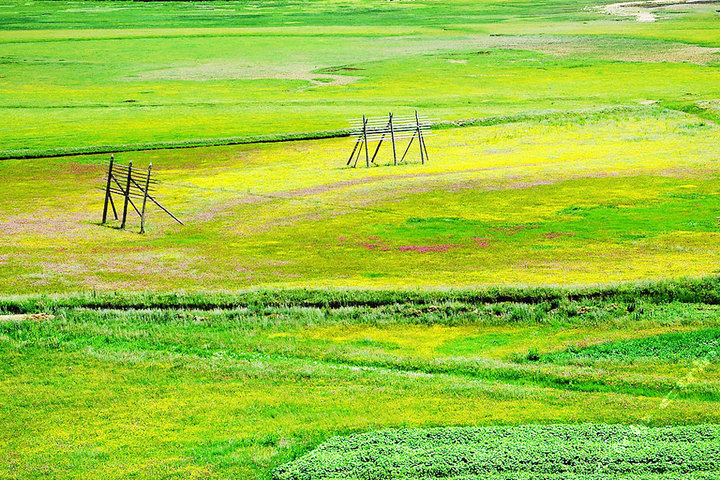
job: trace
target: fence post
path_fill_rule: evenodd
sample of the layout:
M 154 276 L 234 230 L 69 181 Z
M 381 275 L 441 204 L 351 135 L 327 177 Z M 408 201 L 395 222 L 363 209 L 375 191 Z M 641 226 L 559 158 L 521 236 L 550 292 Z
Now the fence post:
M 111 154 L 110 164 L 109 165 L 107 181 L 106 188 L 106 192 L 103 211 L 102 221 L 103 225 L 107 220 L 107 213 L 110 194 L 110 186 L 112 177 L 112 173 L 114 161 L 114 154 Z
M 145 216 L 146 206 L 150 181 L 151 172 L 152 166 L 151 162 L 148 167 L 147 177 L 146 182 L 144 193 L 143 202 L 141 212 L 141 219 L 140 234 L 144 233 Z
M 392 121 L 393 116 L 392 112 L 389 112 L 389 121 L 391 137 L 392 140 L 393 154 L 394 165 L 397 166 L 396 148 L 395 144 L 394 129 Z
M 421 158 L 421 162 L 424 166 L 425 162 L 425 159 L 423 149 L 423 142 L 422 135 L 419 122 L 418 114 L 417 110 L 415 110 L 415 114 L 417 130 L 418 139 L 419 143 Z
M 127 215 L 127 210 L 129 201 L 130 191 L 130 187 L 132 171 L 132 160 L 128 164 L 127 179 L 126 188 L 124 194 L 125 197 L 124 202 L 123 214 L 121 226 L 121 229 L 125 228 Z
M 370 160 L 368 148 L 367 129 L 367 119 L 364 114 L 363 117 L 363 136 L 365 145 L 366 161 L 366 165 L 368 169 L 370 166 Z

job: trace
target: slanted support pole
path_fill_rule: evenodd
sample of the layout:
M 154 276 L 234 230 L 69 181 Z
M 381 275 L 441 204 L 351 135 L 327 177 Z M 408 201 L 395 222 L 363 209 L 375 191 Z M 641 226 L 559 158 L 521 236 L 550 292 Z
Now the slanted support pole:
M 126 224 L 127 212 L 130 195 L 130 189 L 132 170 L 132 161 L 130 161 L 128 165 L 127 177 L 127 181 L 126 186 L 124 193 L 125 198 L 124 201 L 123 214 L 122 218 L 121 229 L 125 228 Z
M 366 167 L 369 168 L 370 166 L 370 160 L 368 148 L 367 129 L 367 121 L 368 121 L 365 115 L 363 115 L 363 135 L 366 157 Z
M 420 150 L 421 160 L 421 162 L 424 166 L 425 162 L 425 158 L 423 150 L 423 142 L 421 130 L 419 122 L 419 119 L 417 110 L 415 110 L 416 126 L 419 144 Z
M 426 161 L 429 160 L 429 156 L 427 152 L 426 144 L 423 136 L 422 139 L 422 143 L 425 154 L 425 159 Z
M 385 127 L 382 135 L 377 146 L 371 159 L 371 161 L 373 164 L 376 157 L 383 142 L 387 132 L 387 127 L 390 125 L 386 125 L 386 127 Z
M 389 112 L 389 123 L 392 142 L 393 154 L 393 163 L 396 167 L 397 166 L 397 162 L 396 149 L 394 131 L 393 123 L 392 122 L 393 116 L 392 112 Z
M 111 157 L 108 170 L 108 174 L 106 188 L 106 192 L 104 202 L 102 221 L 103 225 L 107 220 L 108 203 L 109 204 L 111 194 L 110 191 L 110 187 L 111 183 L 113 166 L 114 162 L 114 154 L 111 154 Z M 114 210 L 114 204 L 113 207 Z
M 147 177 L 145 186 L 142 206 L 141 213 L 141 219 L 140 234 L 144 233 L 145 218 L 146 206 L 148 195 L 152 165 L 151 162 L 148 167 Z
M 352 161 L 356 151 L 361 142 L 361 137 L 358 137 L 358 138 L 355 144 L 352 152 L 346 164 L 346 166 L 349 166 Z
M 417 132 L 414 132 L 409 143 L 400 161 L 402 162 L 407 154 L 417 134 Z

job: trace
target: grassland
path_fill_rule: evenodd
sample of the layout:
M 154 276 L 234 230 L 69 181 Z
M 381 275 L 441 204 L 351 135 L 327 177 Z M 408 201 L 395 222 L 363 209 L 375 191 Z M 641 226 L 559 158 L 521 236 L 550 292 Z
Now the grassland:
M 716 274 L 718 262 L 718 182 L 715 163 L 720 135 L 714 125 L 679 112 L 640 106 L 612 111 L 546 114 L 541 118 L 439 131 L 429 142 L 430 162 L 423 167 L 415 158 L 405 166 L 352 169 L 343 166 L 352 144 L 345 138 L 297 142 L 122 153 L 115 158 L 142 167 L 152 162 L 157 173 L 159 198 L 188 225 L 183 228 L 153 209 L 147 236 L 138 236 L 135 220 L 127 233 L 98 226 L 103 199 L 100 190 L 107 155 L 0 161 L 0 180 L 10 194 L 0 197 L 1 265 L 0 292 L 17 293 L 74 291 L 79 288 L 176 291 L 234 290 L 254 286 L 336 286 L 401 288 L 462 285 L 572 285 Z M 381 164 L 390 161 L 386 149 Z
M 335 436 L 388 428 L 475 427 L 539 424 L 615 424 L 700 429 L 720 423 L 720 280 L 718 145 L 720 141 L 720 17 L 715 3 L 662 9 L 652 24 L 603 13 L 596 2 L 563 0 L 498 2 L 489 0 L 166 2 L 8 0 L 0 9 L 0 240 L 0 479 L 66 478 L 271 479 L 273 472 Z M 440 121 L 428 143 L 430 160 L 423 166 L 414 158 L 393 168 L 387 147 L 371 169 L 345 167 L 352 144 L 346 136 L 347 120 L 361 115 L 404 114 L 417 110 Z M 181 227 L 153 208 L 144 236 L 133 217 L 126 231 L 100 223 L 103 177 L 110 151 L 120 163 L 154 167 L 158 198 L 187 224 Z
M 0 303 L 0 320 L 0 408 L 2 455 L 0 478 L 270 478 L 273 470 L 334 436 L 393 427 L 471 426 L 576 423 L 640 424 L 650 426 L 717 424 L 720 364 L 716 354 L 695 350 L 692 355 L 672 356 L 690 338 L 720 329 L 719 282 L 715 280 L 587 290 L 505 289 L 436 292 L 260 291 L 242 294 L 188 295 L 111 295 L 4 297 Z M 602 358 L 591 353 L 602 349 L 619 349 L 629 341 L 658 345 L 658 354 L 647 356 L 640 350 L 615 358 Z M 568 363 L 568 350 L 583 362 Z M 24 315 L 46 313 L 54 317 Z
M 256 286 L 314 286 L 394 288 L 487 285 L 573 285 L 712 275 L 718 273 L 718 184 L 716 172 L 719 109 L 718 16 L 714 4 L 664 10 L 654 24 L 608 15 L 589 2 L 552 1 L 529 4 L 452 0 L 439 5 L 434 2 L 179 2 L 9 1 L 0 8 L 0 114 L 9 120 L 0 126 L 0 232 L 0 293 L 79 291 L 83 289 L 178 291 L 236 290 Z M 244 143 L 256 140 L 332 137 L 346 133 L 347 120 L 362 114 L 409 113 L 416 109 L 442 121 L 429 143 L 430 163 L 421 167 L 413 156 L 408 164 L 389 169 L 389 150 L 380 151 L 379 169 L 344 169 L 351 145 L 345 137 L 278 143 Z M 144 169 L 151 162 L 159 180 L 158 197 L 188 225 L 181 228 L 154 210 L 146 237 L 99 226 L 103 167 L 110 151 Z M 203 148 L 161 149 L 197 145 Z
M 639 25 L 633 20 L 604 15 L 588 1 L 506 2 L 499 6 L 491 1 L 395 2 L 332 1 L 239 3 L 235 2 L 79 2 L 11 0 L 0 9 L 0 54 L 3 74 L 0 80 L 0 113 L 13 120 L 0 129 L 1 157 L 131 149 L 147 146 L 194 145 L 308 136 L 344 130 L 347 119 L 413 107 L 444 120 L 631 104 L 652 100 L 674 108 L 692 109 L 717 119 L 717 113 L 704 102 L 720 99 L 718 76 L 718 17 L 712 4 L 681 14 L 668 14 L 654 25 Z

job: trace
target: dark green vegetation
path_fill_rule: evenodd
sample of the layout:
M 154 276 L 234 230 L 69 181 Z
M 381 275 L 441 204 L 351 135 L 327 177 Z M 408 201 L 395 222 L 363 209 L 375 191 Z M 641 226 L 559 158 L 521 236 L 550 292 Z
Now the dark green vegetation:
M 673 333 L 642 339 L 604 343 L 594 346 L 580 349 L 573 347 L 564 352 L 548 355 L 542 360 L 556 362 L 564 362 L 576 364 L 583 363 L 590 363 L 600 360 L 633 362 L 640 360 L 649 360 L 658 359 L 677 362 L 683 360 L 705 360 L 709 362 L 720 362 L 720 329 L 708 329 L 690 332 Z
M 710 351 L 697 349 L 673 357 L 662 353 L 673 344 L 720 329 L 720 280 L 707 280 L 572 290 L 535 288 L 434 292 L 295 290 L 199 295 L 162 294 L 5 297 L 0 302 L 0 325 L 0 441 L 5 445 L 0 470 L 1 478 L 270 478 L 273 470 L 336 435 L 393 427 L 471 426 L 537 423 L 615 423 L 659 426 L 720 423 L 720 367 Z M 663 345 L 655 355 L 649 347 L 640 360 L 630 357 L 585 359 L 582 365 L 570 364 L 562 352 L 592 352 L 601 347 L 614 348 L 633 342 Z M 25 316 L 43 312 L 54 318 Z
M 531 426 L 516 427 L 452 428 L 387 430 L 331 439 L 303 457 L 276 470 L 274 478 L 278 480 L 404 479 L 421 480 L 438 478 L 464 480 L 536 479 L 593 480 L 626 478 L 647 480 L 676 478 L 706 480 L 720 478 L 720 426 L 652 428 L 592 425 L 569 426 L 565 425 Z

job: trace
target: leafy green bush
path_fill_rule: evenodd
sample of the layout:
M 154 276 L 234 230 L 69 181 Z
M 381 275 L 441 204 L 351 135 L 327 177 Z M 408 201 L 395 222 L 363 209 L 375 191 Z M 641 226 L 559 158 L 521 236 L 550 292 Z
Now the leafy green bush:
M 516 427 L 450 428 L 385 430 L 331 439 L 314 450 L 294 461 L 277 468 L 274 473 L 275 480 L 427 479 L 438 478 L 471 480 L 490 479 L 680 479 L 720 479 L 720 426 L 667 427 L 655 428 L 613 425 L 526 425 Z

